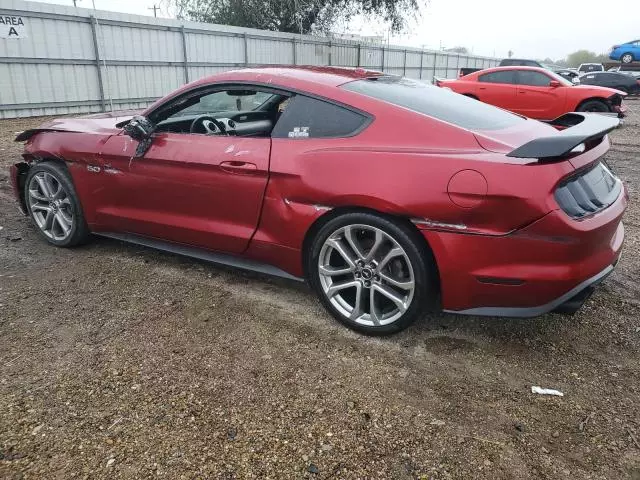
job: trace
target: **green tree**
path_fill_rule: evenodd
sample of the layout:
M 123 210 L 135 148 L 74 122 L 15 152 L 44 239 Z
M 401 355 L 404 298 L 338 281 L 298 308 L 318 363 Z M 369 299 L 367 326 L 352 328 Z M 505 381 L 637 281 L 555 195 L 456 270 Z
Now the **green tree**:
M 397 32 L 405 28 L 409 19 L 418 15 L 419 9 L 424 0 L 245 0 L 165 0 L 165 4 L 173 10 L 178 17 L 196 21 L 295 33 L 326 32 L 338 21 L 346 21 L 358 14 L 379 18 L 388 23 L 392 31 Z
M 567 56 L 566 61 L 567 65 L 571 67 L 577 67 L 583 63 L 603 63 L 608 61 L 608 57 L 604 54 L 597 54 L 594 52 L 586 50 L 579 50 L 572 53 Z

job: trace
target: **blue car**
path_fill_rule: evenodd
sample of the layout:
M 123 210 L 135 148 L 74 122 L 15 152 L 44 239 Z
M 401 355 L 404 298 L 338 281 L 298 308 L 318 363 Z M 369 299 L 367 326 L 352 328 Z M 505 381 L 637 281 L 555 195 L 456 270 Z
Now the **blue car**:
M 630 63 L 634 61 L 640 61 L 640 40 L 634 40 L 620 45 L 614 45 L 611 50 L 609 57 L 610 59 L 620 61 L 623 63 Z

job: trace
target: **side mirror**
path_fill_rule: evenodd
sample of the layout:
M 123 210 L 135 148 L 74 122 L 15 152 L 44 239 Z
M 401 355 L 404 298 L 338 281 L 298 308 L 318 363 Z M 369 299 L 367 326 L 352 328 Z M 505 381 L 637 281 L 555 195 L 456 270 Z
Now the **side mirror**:
M 560 82 L 556 80 L 551 80 L 549 84 L 550 87 L 552 88 L 556 88 L 561 86 Z
M 129 136 L 135 140 L 140 141 L 151 136 L 156 127 L 144 116 L 134 116 L 124 127 L 124 133 Z
M 134 155 L 135 158 L 143 157 L 152 144 L 152 135 L 154 132 L 156 127 L 149 119 L 143 116 L 134 116 L 123 128 L 124 133 L 139 142 Z

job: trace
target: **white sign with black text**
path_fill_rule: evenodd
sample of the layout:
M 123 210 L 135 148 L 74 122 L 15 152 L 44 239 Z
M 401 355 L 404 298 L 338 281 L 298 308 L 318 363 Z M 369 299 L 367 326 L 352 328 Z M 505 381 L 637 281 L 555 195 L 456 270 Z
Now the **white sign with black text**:
M 27 37 L 27 32 L 25 24 L 25 20 L 20 16 L 0 16 L 0 38 L 13 38 L 18 39 Z

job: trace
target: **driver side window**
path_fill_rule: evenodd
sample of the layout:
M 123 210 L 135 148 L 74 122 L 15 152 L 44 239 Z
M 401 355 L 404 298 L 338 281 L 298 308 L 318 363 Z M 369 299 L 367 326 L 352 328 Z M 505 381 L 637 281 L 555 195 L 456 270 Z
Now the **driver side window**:
M 187 92 L 159 107 L 150 117 L 157 127 L 156 132 L 162 132 L 184 134 L 215 135 L 229 135 L 249 137 L 269 137 L 281 112 L 281 107 L 289 98 L 288 94 L 248 85 L 235 85 L 221 90 L 220 87 L 210 86 Z
M 198 98 L 198 102 L 183 109 L 173 114 L 169 119 L 178 118 L 187 115 L 193 115 L 214 114 L 224 112 L 244 111 L 257 109 L 273 95 L 265 92 L 254 91 L 248 92 L 240 92 L 241 94 L 233 90 L 226 90 L 206 94 Z

